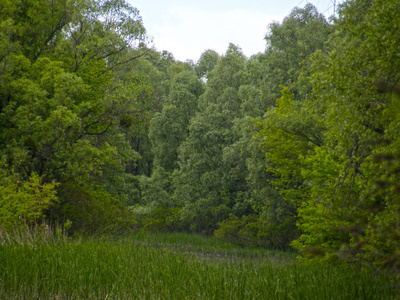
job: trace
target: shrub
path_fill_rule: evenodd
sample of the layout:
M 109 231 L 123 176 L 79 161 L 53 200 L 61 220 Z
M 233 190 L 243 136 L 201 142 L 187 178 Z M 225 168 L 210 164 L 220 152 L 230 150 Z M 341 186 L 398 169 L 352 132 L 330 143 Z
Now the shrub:
M 71 184 L 72 185 L 64 185 L 60 191 L 60 205 L 55 206 L 50 213 L 58 218 L 59 222 L 63 223 L 67 220 L 71 220 L 71 226 L 69 233 L 74 234 L 78 232 L 87 235 L 116 234 L 122 234 L 129 230 L 134 226 L 136 222 L 133 215 L 129 210 L 127 205 L 123 201 L 109 193 L 100 187 L 91 185 L 79 186 Z
M 145 231 L 158 232 L 188 232 L 189 230 L 190 224 L 181 219 L 181 214 L 182 208 L 171 208 L 163 209 L 159 208 L 154 210 L 150 213 L 139 218 L 140 228 Z
M 31 224 L 43 217 L 46 209 L 47 209 L 57 201 L 55 183 L 43 183 L 42 178 L 35 174 L 31 175 L 28 180 L 19 182 L 16 176 L 7 176 L 3 173 L 0 177 L 1 184 L 0 187 L 0 227 L 5 228 L 12 228 L 24 224 Z
M 287 250 L 291 247 L 289 245 L 292 240 L 297 237 L 297 232 L 294 219 L 289 218 L 281 223 L 268 222 L 261 219 L 256 215 L 243 216 L 240 218 L 231 214 L 229 218 L 218 224 L 220 229 L 215 230 L 214 234 L 216 238 L 241 246 L 248 245 L 280 250 Z

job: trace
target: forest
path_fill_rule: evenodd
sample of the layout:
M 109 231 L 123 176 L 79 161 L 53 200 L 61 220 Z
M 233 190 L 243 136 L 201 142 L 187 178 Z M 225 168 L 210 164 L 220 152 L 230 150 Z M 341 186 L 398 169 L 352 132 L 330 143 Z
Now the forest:
M 282 21 L 269 24 L 265 38 L 265 51 L 250 57 L 244 56 L 239 45 L 230 44 L 223 56 L 211 49 L 205 50 L 197 62 L 176 60 L 172 54 L 152 47 L 139 11 L 124 0 L 0 0 L 0 221 L 1 235 L 26 225 L 44 224 L 61 228 L 69 237 L 90 236 L 119 236 L 144 232 L 197 234 L 214 238 L 237 246 L 296 252 L 301 261 L 360 266 L 400 280 L 400 2 L 396 0 L 349 0 L 340 5 L 335 16 L 326 19 L 310 2 L 302 8 L 296 7 Z

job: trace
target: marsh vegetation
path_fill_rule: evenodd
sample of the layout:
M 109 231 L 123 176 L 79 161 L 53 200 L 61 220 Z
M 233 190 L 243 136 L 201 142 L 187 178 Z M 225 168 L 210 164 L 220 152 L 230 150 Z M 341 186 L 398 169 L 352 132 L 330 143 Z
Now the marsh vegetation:
M 296 253 L 270 251 L 258 248 L 243 248 L 219 241 L 214 238 L 188 234 L 154 234 L 145 233 L 117 239 L 107 238 L 98 239 L 78 238 L 72 240 L 61 235 L 57 237 L 49 236 L 34 240 L 29 234 L 13 240 L 2 238 L 0 249 L 0 299 L 7 299 L 389 299 L 393 296 L 390 282 L 386 276 L 376 276 L 349 266 L 340 266 L 304 263 L 296 261 Z

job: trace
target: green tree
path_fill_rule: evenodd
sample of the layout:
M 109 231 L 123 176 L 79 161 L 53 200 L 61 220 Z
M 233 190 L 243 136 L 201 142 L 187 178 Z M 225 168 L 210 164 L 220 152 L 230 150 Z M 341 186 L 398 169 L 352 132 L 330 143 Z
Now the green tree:
M 310 188 L 310 197 L 303 201 L 299 209 L 299 226 L 303 234 L 293 245 L 307 253 L 309 257 L 350 261 L 366 262 L 398 274 L 400 257 L 396 254 L 399 248 L 398 213 L 398 195 L 395 171 L 398 167 L 397 150 L 398 130 L 398 108 L 397 83 L 399 79 L 399 65 L 397 57 L 399 52 L 399 37 L 397 33 L 399 17 L 395 12 L 399 10 L 399 3 L 395 1 L 371 1 L 355 0 L 344 3 L 341 7 L 335 26 L 336 32 L 327 47 L 327 53 L 317 52 L 312 59 L 310 75 L 309 79 L 313 88 L 312 110 L 325 125 L 324 146 L 318 148 L 304 157 L 302 174 Z
M 107 200 L 115 196 L 115 203 L 119 201 L 117 195 L 98 192 L 97 186 L 104 185 L 122 174 L 126 163 L 139 158 L 127 142 L 124 128 L 130 125 L 130 115 L 136 117 L 141 115 L 140 95 L 143 88 L 136 83 L 122 85 L 114 75 L 123 66 L 140 56 L 144 50 L 138 44 L 145 41 L 145 30 L 136 10 L 123 1 L 81 1 L 73 2 L 60 0 L 50 1 L 33 1 L 26 0 L 7 4 L 6 17 L 1 20 L 1 52 L 0 96 L 1 100 L 0 131 L 0 155 L 7 161 L 3 168 L 7 177 L 16 176 L 22 183 L 37 175 L 42 179 L 43 188 L 56 181 L 59 203 L 51 209 L 53 216 L 72 218 L 85 218 L 63 210 L 67 204 L 76 206 L 75 212 L 91 198 L 96 199 L 98 205 L 95 210 L 86 212 L 95 214 L 114 202 Z M 87 187 L 87 192 L 93 191 L 98 196 L 77 198 L 68 196 L 67 185 L 70 189 Z
M 274 22 L 269 25 L 269 31 L 265 37 L 267 48 L 263 60 L 266 79 L 263 84 L 263 89 L 266 99 L 270 104 L 274 104 L 275 100 L 279 98 L 280 85 L 289 87 L 294 92 L 296 99 L 300 100 L 299 93 L 302 87 L 296 85 L 301 68 L 301 64 L 305 62 L 309 56 L 317 50 L 322 49 L 332 30 L 325 18 L 313 5 L 308 3 L 304 8 L 294 8 L 290 14 L 283 20 L 281 24 Z
M 204 52 L 203 52 L 198 62 L 195 67 L 195 70 L 199 78 L 207 78 L 207 74 L 214 69 L 218 62 L 220 58 L 217 52 L 216 52 L 212 50 L 208 50 Z
M 178 167 L 177 161 L 178 159 L 178 148 L 180 144 L 184 142 L 188 135 L 188 129 L 190 120 L 194 115 L 197 110 L 197 101 L 202 92 L 202 84 L 192 72 L 184 71 L 176 75 L 173 79 L 170 88 L 170 92 L 161 112 L 152 119 L 149 135 L 153 145 L 153 151 L 155 156 L 154 163 L 156 168 L 161 167 L 167 171 L 171 172 Z
M 234 119 L 240 115 L 240 99 L 238 95 L 238 89 L 240 85 L 240 75 L 244 67 L 246 60 L 240 49 L 233 45 L 230 45 L 225 56 L 220 59 L 214 69 L 207 74 L 208 80 L 206 89 L 199 100 L 199 112 L 190 120 L 189 135 L 179 148 L 179 168 L 173 174 L 174 197 L 177 203 L 186 205 L 182 217 L 192 219 L 192 230 L 210 232 L 215 228 L 215 224 L 227 217 L 235 203 L 235 194 L 241 190 L 241 182 L 237 175 L 238 170 L 232 169 L 227 147 L 235 140 L 232 130 Z
M 298 230 L 294 227 L 297 219 L 297 209 L 310 193 L 310 189 L 302 175 L 303 157 L 314 152 L 314 148 L 324 144 L 324 124 L 320 121 L 309 96 L 310 88 L 306 80 L 300 81 L 309 74 L 308 61 L 311 54 L 318 49 L 322 49 L 332 31 L 332 26 L 328 24 L 323 15 L 319 13 L 314 6 L 308 4 L 303 8 L 296 8 L 280 23 L 273 23 L 269 25 L 269 31 L 265 38 L 267 42 L 267 48 L 264 54 L 253 57 L 248 64 L 248 69 L 244 77 L 246 84 L 241 86 L 241 92 L 243 100 L 242 107 L 245 114 L 256 117 L 253 141 L 256 141 L 263 153 L 262 158 L 258 155 L 253 155 L 254 159 L 248 160 L 249 180 L 253 186 L 252 191 L 253 199 L 265 198 L 256 204 L 257 222 L 252 225 L 245 225 L 255 229 L 258 235 L 262 235 L 278 248 L 287 248 L 292 239 L 298 237 Z M 279 191 L 279 195 L 271 196 L 267 191 L 272 187 Z M 264 169 L 264 175 L 260 172 Z
M 292 100 L 294 96 L 287 88 L 283 88 L 281 92 L 283 96 L 276 101 L 276 108 L 271 108 L 267 113 L 264 120 L 258 124 L 259 130 L 257 133 L 262 139 L 260 146 L 265 154 L 267 172 L 272 173 L 271 183 L 280 190 L 281 195 L 287 200 L 298 206 L 303 198 L 306 197 L 308 188 L 304 183 L 303 177 L 301 173 L 302 167 L 302 157 L 313 151 L 314 147 L 323 145 L 323 137 L 324 127 L 307 109 L 307 103 L 296 102 Z

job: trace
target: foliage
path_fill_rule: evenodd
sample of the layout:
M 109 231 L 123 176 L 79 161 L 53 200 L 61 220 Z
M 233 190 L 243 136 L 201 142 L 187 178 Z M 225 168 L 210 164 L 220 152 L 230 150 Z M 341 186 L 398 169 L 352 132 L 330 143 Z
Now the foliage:
M 398 277 L 400 268 L 399 247 L 399 133 L 400 100 L 399 75 L 399 4 L 394 0 L 348 0 L 341 4 L 337 16 L 328 21 L 310 4 L 294 9 L 283 21 L 270 24 L 265 39 L 267 46 L 265 52 L 246 59 L 239 46 L 230 44 L 224 56 L 207 49 L 197 63 L 176 61 L 171 53 L 147 48 L 148 40 L 139 12 L 125 1 L 113 0 L 44 1 L 24 0 L 0 2 L 0 180 L 0 225 L 4 228 L 25 224 L 31 225 L 41 218 L 67 225 L 69 234 L 83 233 L 88 234 L 118 233 L 131 228 L 147 231 L 181 231 L 208 234 L 242 246 L 248 245 L 287 250 L 292 246 L 300 250 L 304 259 L 355 263 L 383 270 Z
M 230 161 L 224 157 L 228 146 L 232 143 L 234 136 L 232 132 L 233 120 L 239 114 L 240 102 L 237 90 L 240 79 L 240 73 L 243 68 L 245 59 L 240 49 L 230 44 L 225 56 L 219 59 L 214 69 L 208 73 L 207 88 L 201 96 L 198 103 L 199 112 L 191 119 L 188 127 L 189 135 L 180 145 L 178 151 L 178 161 L 179 167 L 173 174 L 173 185 L 174 193 L 173 197 L 177 203 L 182 203 L 186 205 L 183 218 L 189 218 L 193 223 L 193 230 L 200 232 L 212 232 L 217 222 L 223 220 L 219 218 L 227 217 L 235 203 L 234 199 L 236 194 L 241 188 L 234 185 L 241 180 L 234 175 L 228 175 Z
M 177 167 L 178 153 L 178 146 L 187 138 L 190 119 L 193 117 L 197 110 L 197 101 L 203 89 L 201 82 L 198 80 L 193 71 L 182 71 L 173 77 L 169 90 L 169 95 L 163 106 L 161 113 L 155 115 L 151 122 L 149 132 L 149 136 L 153 144 L 154 160 L 155 168 L 161 167 L 168 171 L 172 171 Z
M 297 209 L 298 225 L 301 235 L 291 245 L 301 250 L 304 258 L 357 263 L 383 269 L 398 276 L 398 200 L 398 153 L 397 149 L 398 131 L 398 89 L 399 69 L 398 65 L 399 39 L 397 32 L 398 16 L 392 12 L 400 10 L 397 1 L 372 1 L 355 0 L 346 2 L 340 7 L 338 19 L 333 19 L 333 26 L 313 27 L 325 22 L 307 6 L 304 10 L 296 10 L 281 25 L 273 23 L 268 39 L 270 48 L 265 52 L 271 61 L 286 59 L 285 63 L 281 62 L 282 69 L 274 69 L 280 84 L 286 84 L 289 88 L 281 88 L 281 96 L 262 118 L 258 116 L 256 136 L 265 155 L 269 183 L 278 189 L 283 199 L 294 204 Z M 307 38 L 310 28 L 319 33 L 309 52 L 303 50 L 299 37 Z M 300 61 L 295 59 L 303 59 L 302 68 L 291 69 Z M 225 223 L 241 227 L 237 219 Z M 296 40 L 296 46 L 288 47 Z
M 129 230 L 136 222 L 131 213 L 120 199 L 112 195 L 100 187 L 88 184 L 80 186 L 63 184 L 61 191 L 63 195 L 63 202 L 53 207 L 50 212 L 50 216 L 56 216 L 60 223 L 71 222 L 71 226 L 68 231 L 71 234 L 99 235 L 106 234 L 122 234 Z
M 180 219 L 191 226 L 187 230 L 210 234 L 217 228 L 217 224 L 227 220 L 231 213 L 238 218 L 254 218 L 254 228 L 246 233 L 246 242 L 270 247 L 287 248 L 289 243 L 299 232 L 295 229 L 296 211 L 290 201 L 297 202 L 305 195 L 296 192 L 296 188 L 301 186 L 303 181 L 299 167 L 301 163 L 300 156 L 313 149 L 312 142 L 322 144 L 322 125 L 297 101 L 293 101 L 289 89 L 284 89 L 276 110 L 270 107 L 275 101 L 272 91 L 282 82 L 282 78 L 276 75 L 274 70 L 279 70 L 293 87 L 297 89 L 294 84 L 300 73 L 300 62 L 315 50 L 322 46 L 331 30 L 325 19 L 310 4 L 303 9 L 296 9 L 280 24 L 274 23 L 267 38 L 269 46 L 265 54 L 260 54 L 248 59 L 244 57 L 239 47 L 231 44 L 223 57 L 211 50 L 205 51 L 196 65 L 171 63 L 167 69 L 167 95 L 158 114 L 152 119 L 149 132 L 154 158 L 151 176 L 140 176 L 140 205 L 133 209 L 151 215 L 151 211 L 158 212 L 158 208 L 170 209 L 174 207 L 179 208 Z M 257 117 L 261 119 L 268 108 L 269 113 L 259 125 L 260 134 L 254 136 L 255 124 L 251 119 Z M 289 139 L 292 144 L 293 153 L 286 161 L 282 161 Z M 271 232 L 274 242 L 262 242 L 263 237 L 258 232 Z M 266 140 L 263 136 L 269 129 L 276 139 Z M 264 156 L 258 146 L 261 142 L 266 150 L 275 147 L 276 151 L 266 151 Z M 272 185 L 280 190 L 282 196 L 270 192 Z M 299 179 L 294 185 L 291 181 L 292 171 Z M 291 42 L 286 39 L 290 32 L 294 32 Z M 283 168 L 280 172 L 274 169 L 278 164 Z M 194 80 L 194 73 L 203 81 Z M 291 191 L 284 190 L 288 185 L 292 186 Z M 284 57 L 290 54 L 291 61 Z M 301 116 L 296 115 L 301 108 Z M 300 56 L 294 54 L 301 51 Z
M 138 225 L 140 230 L 151 232 L 188 232 L 191 224 L 181 219 L 181 208 L 170 208 L 162 209 L 158 208 L 151 211 L 151 213 L 142 216 L 138 216 Z
M 220 58 L 217 52 L 216 52 L 212 50 L 208 50 L 204 52 L 203 52 L 198 62 L 195 67 L 195 70 L 199 78 L 204 78 L 206 79 L 209 72 L 213 70 L 217 64 Z
M 9 229 L 26 224 L 33 223 L 43 218 L 46 210 L 57 201 L 56 192 L 56 183 L 43 183 L 39 175 L 33 174 L 28 180 L 21 183 L 18 182 L 17 178 L 9 176 L 1 176 L 0 178 L 2 183 L 0 187 L 0 227 L 3 229 Z
M 295 222 L 293 220 L 287 219 L 283 222 L 279 223 L 269 222 L 261 219 L 256 215 L 245 215 L 239 218 L 231 214 L 229 218 L 218 224 L 219 228 L 214 233 L 216 238 L 242 246 L 251 246 L 262 247 L 270 249 L 285 250 L 289 250 L 289 242 L 293 240 L 296 236 Z
M 53 219 L 62 218 L 61 210 L 74 211 L 74 216 L 68 215 L 74 222 L 74 229 L 81 225 L 90 232 L 101 226 L 84 225 L 83 219 L 89 225 L 99 215 L 99 221 L 106 219 L 105 227 L 119 217 L 119 213 L 104 215 L 100 210 L 111 212 L 115 209 L 114 202 L 120 202 L 112 183 L 123 177 L 125 165 L 138 159 L 138 155 L 130 146 L 127 140 L 126 130 L 138 119 L 145 114 L 148 104 L 143 104 L 143 100 L 154 99 L 151 86 L 143 82 L 133 81 L 122 83 L 124 68 L 144 53 L 146 40 L 145 31 L 137 10 L 124 1 L 39 1 L 23 0 L 25 1 L 3 3 L 1 23 L 0 61 L 2 66 L 0 73 L 0 154 L 5 163 L 0 167 L 5 184 L 2 188 L 1 203 L 7 203 L 7 220 L 18 218 L 22 221 L 32 221 L 44 215 Z M 101 207 L 94 214 L 86 205 L 97 201 L 92 199 L 100 199 Z M 100 186 L 106 187 L 113 196 L 99 193 Z M 53 207 L 50 214 L 49 208 L 55 199 L 56 190 L 58 200 L 57 209 Z M 71 189 L 78 195 L 71 201 Z M 93 186 L 84 191 L 91 181 Z
M 398 110 L 393 107 L 398 101 L 397 84 L 399 77 L 398 59 L 397 58 L 399 41 L 396 25 L 399 17 L 392 13 L 400 8 L 397 1 L 357 1 L 347 1 L 341 8 L 339 17 L 335 25 L 337 31 L 327 46 L 327 52 L 316 52 L 311 61 L 308 80 L 313 88 L 309 111 L 317 115 L 324 128 L 324 144 L 316 147 L 312 153 L 303 154 L 301 170 L 301 174 L 310 190 L 309 198 L 303 200 L 299 208 L 299 227 L 304 234 L 293 244 L 296 248 L 303 250 L 309 257 L 367 263 L 386 270 L 398 275 L 398 221 L 397 212 L 398 192 L 394 182 L 397 178 L 396 171 L 398 164 L 396 145 L 398 138 Z
M 263 58 L 264 70 L 264 76 L 268 75 L 262 84 L 265 100 L 273 105 L 279 96 L 280 85 L 291 88 L 295 93 L 296 98 L 300 98 L 304 99 L 305 94 L 301 94 L 302 90 L 302 86 L 297 84 L 298 77 L 301 73 L 301 65 L 305 63 L 310 55 L 317 50 L 321 50 L 330 35 L 332 31 L 332 26 L 328 24 L 324 16 L 311 4 L 307 3 L 304 8 L 294 8 L 288 16 L 283 20 L 281 24 L 274 22 L 269 25 L 269 30 L 265 37 L 267 48 Z

